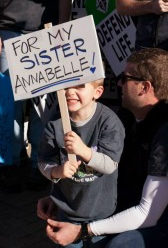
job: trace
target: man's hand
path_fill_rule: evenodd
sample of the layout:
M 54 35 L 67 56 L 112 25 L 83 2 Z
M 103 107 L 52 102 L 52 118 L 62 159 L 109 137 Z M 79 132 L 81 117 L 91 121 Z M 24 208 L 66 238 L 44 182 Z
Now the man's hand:
M 66 133 L 64 137 L 65 147 L 68 153 L 70 154 L 74 154 L 80 156 L 85 162 L 89 162 L 89 161 L 91 158 L 91 148 L 87 147 L 83 142 L 81 139 L 75 132 L 71 131 L 67 133 Z
M 60 245 L 65 246 L 72 243 L 80 237 L 81 231 L 81 225 L 77 225 L 70 223 L 66 222 L 62 222 L 54 221 L 50 219 L 47 220 L 48 224 L 46 228 L 46 232 L 48 237 L 54 242 L 59 244 Z
M 151 9 L 153 13 L 158 14 L 159 14 L 159 15 L 163 13 L 168 12 L 168 4 L 167 0 L 155 0 L 151 2 L 152 7 Z
M 55 219 L 56 215 L 56 212 L 57 208 L 55 204 L 49 196 L 47 197 L 45 197 L 38 200 L 37 209 L 37 216 L 42 219 L 47 220 L 49 218 Z

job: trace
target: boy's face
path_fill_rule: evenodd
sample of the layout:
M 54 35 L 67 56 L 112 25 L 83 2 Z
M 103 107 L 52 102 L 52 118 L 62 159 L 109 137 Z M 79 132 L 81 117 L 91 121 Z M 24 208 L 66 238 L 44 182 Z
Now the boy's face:
M 68 109 L 70 113 L 76 112 L 80 112 L 84 110 L 83 114 L 84 113 L 86 113 L 86 114 L 90 112 L 90 108 L 92 111 L 93 102 L 100 97 L 103 92 L 103 86 L 94 87 L 91 83 L 86 83 L 86 84 L 75 86 L 74 87 L 65 89 L 65 97 L 66 95 Z

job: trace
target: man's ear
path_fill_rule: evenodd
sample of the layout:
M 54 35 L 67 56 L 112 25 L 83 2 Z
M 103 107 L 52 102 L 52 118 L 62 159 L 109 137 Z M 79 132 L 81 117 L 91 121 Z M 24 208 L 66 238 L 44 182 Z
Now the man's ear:
M 104 87 L 103 86 L 99 86 L 95 89 L 95 93 L 93 98 L 96 100 L 99 98 L 100 98 L 104 91 Z
M 150 81 L 146 80 L 147 81 L 143 81 L 141 85 L 140 94 L 141 95 L 148 93 L 152 88 L 153 90 L 153 86 L 152 86 Z

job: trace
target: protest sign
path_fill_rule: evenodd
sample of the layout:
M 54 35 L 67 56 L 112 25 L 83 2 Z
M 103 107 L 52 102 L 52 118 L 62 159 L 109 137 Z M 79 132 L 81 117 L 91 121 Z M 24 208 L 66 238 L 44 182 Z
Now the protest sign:
M 39 115 L 44 126 L 48 121 L 50 117 L 54 112 L 57 108 L 58 100 L 56 95 L 55 92 L 53 92 L 48 94 L 47 94 L 39 96 L 39 97 L 32 98 L 32 103 L 34 106 L 38 114 Z M 73 20 L 83 17 L 87 15 L 84 2 L 86 1 L 84 0 L 75 0 L 71 2 L 73 2 L 71 14 L 71 19 Z
M 115 75 L 118 76 L 123 70 L 125 66 L 126 60 L 130 55 L 134 49 L 135 41 L 136 28 L 130 16 L 123 15 L 123 16 L 119 15 L 116 10 L 114 1 L 104 0 L 86 0 L 85 4 L 88 14 L 93 14 L 100 46 L 106 57 Z
M 71 19 L 74 20 L 78 18 L 80 18 L 86 16 L 87 14 L 85 7 L 85 0 L 74 0 L 73 2 L 71 14 Z
M 0 73 L 0 122 L 0 165 L 3 164 L 8 165 L 12 164 L 12 143 L 14 124 L 14 102 L 12 90 L 10 81 L 9 77 Z
M 109 15 L 111 14 L 111 13 L 115 8 L 115 1 L 103 0 L 85 0 L 85 5 L 87 12 L 87 14 L 91 15 L 92 14 L 94 18 L 94 21 L 96 26 Z
M 15 100 L 26 99 L 31 98 L 55 91 L 69 87 L 86 83 L 97 79 L 104 78 L 104 73 L 99 45 L 92 15 L 85 17 L 35 32 L 7 40 L 4 43 L 7 55 L 8 62 L 14 97 Z

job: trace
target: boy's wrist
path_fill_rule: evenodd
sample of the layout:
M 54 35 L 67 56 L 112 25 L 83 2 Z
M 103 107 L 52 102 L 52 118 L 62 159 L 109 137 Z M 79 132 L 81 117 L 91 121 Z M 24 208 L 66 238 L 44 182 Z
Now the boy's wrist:
M 61 169 L 61 166 L 56 166 L 52 168 L 51 172 L 50 176 L 51 174 L 51 179 L 55 179 L 62 178 L 62 173 L 60 169 Z
M 85 163 L 87 163 L 91 160 L 92 154 L 92 149 L 88 147 L 87 146 L 85 150 L 83 150 L 81 158 L 82 158 Z

